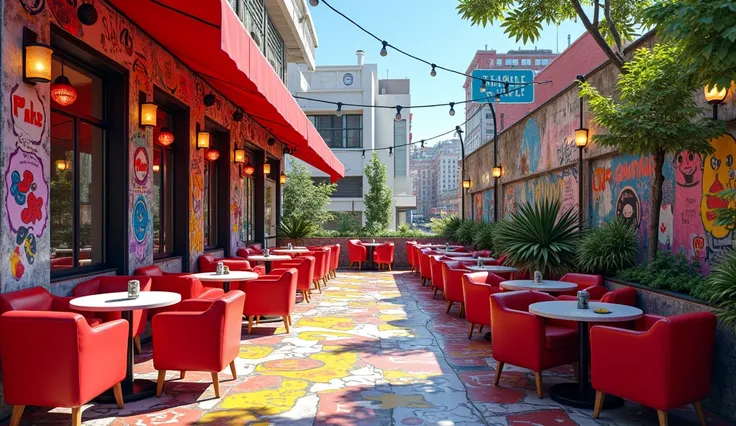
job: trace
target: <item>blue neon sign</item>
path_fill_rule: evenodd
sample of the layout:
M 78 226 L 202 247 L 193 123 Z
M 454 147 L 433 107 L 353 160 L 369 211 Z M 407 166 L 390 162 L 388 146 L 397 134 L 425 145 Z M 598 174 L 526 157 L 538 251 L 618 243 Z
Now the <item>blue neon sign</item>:
M 524 83 L 532 83 L 534 79 L 534 71 L 525 69 L 477 69 L 472 72 L 472 76 L 475 77 L 472 81 L 471 99 L 477 100 L 474 103 L 486 103 L 486 100 L 480 101 L 477 99 L 491 98 L 495 98 L 496 93 L 503 93 L 505 90 L 505 84 L 500 82 L 508 82 L 510 93 L 501 96 L 501 103 L 512 104 L 534 103 L 534 85 L 531 84 L 521 87 Z M 483 77 L 487 80 L 485 92 L 481 92 L 482 81 Z

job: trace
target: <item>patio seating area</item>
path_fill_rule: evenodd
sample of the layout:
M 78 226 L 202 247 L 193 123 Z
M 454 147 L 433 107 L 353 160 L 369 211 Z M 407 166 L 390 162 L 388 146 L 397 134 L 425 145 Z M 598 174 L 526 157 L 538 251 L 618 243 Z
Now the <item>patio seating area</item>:
M 627 401 L 623 408 L 603 411 L 595 421 L 592 410 L 562 406 L 547 396 L 552 385 L 574 381 L 574 370 L 569 364 L 543 371 L 543 398 L 539 399 L 534 371 L 506 364 L 497 387 L 493 385 L 498 362 L 493 358 L 492 344 L 485 340 L 482 331 L 468 339 L 468 319 L 459 317 L 457 304 L 448 315 L 446 302 L 435 298 L 430 288 L 422 285 L 422 279 L 410 272 L 337 272 L 318 293 L 312 289 L 311 303 L 307 303 L 299 296 L 291 314 L 292 324 L 288 334 L 284 322 L 254 324 L 249 335 L 243 326 L 239 350 L 234 361 L 235 380 L 227 363 L 219 375 L 219 390 L 209 372 L 167 371 L 160 398 L 153 397 L 126 403 L 122 410 L 113 404 L 88 403 L 82 409 L 82 422 L 92 425 L 219 424 L 360 425 L 468 425 L 472 424 L 605 425 L 636 425 L 657 424 L 657 411 Z M 68 424 L 70 409 L 27 407 L 20 424 Z M 136 378 L 156 380 L 159 374 L 154 366 L 152 346 L 144 341 L 142 352 L 136 355 L 134 370 Z M 669 411 L 669 425 L 698 425 L 696 412 L 690 406 Z M 482 285 L 482 272 L 470 274 L 465 285 Z M 170 327 L 177 318 L 175 313 L 168 324 L 153 318 L 154 337 L 158 327 Z M 724 425 L 729 423 L 706 413 L 708 425 Z M 506 298 L 507 307 L 519 302 Z M 465 310 L 468 317 L 474 314 L 469 305 Z M 187 368 L 172 364 L 166 368 Z M 175 356 L 169 362 L 182 361 Z M 192 351 L 185 347 L 175 350 Z

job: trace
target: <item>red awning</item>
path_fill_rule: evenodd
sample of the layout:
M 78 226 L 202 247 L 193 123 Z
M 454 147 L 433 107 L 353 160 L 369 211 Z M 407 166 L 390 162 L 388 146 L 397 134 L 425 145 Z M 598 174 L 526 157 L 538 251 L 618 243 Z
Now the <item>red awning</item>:
M 107 0 L 179 59 L 205 79 L 214 88 L 244 110 L 281 141 L 296 147 L 295 156 L 329 175 L 333 182 L 344 176 L 344 166 L 334 155 L 265 58 L 236 15 L 227 0 Z

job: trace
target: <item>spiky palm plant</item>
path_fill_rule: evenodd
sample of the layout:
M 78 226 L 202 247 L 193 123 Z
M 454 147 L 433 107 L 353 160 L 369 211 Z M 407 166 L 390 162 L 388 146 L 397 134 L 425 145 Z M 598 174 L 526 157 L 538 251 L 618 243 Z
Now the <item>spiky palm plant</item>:
M 480 223 L 470 220 L 464 220 L 460 225 L 456 231 L 454 237 L 454 241 L 460 244 L 467 246 L 472 246 L 473 244 L 475 235 Z
M 474 237 L 473 243 L 475 247 L 479 250 L 493 250 L 493 236 L 495 232 L 495 222 L 481 224 Z
M 709 275 L 704 282 L 701 294 L 705 295 L 716 308 L 716 313 L 721 319 L 723 323 L 733 327 L 736 326 L 736 250 L 731 250 L 720 262 L 713 267 Z
M 437 235 L 449 242 L 454 241 L 455 233 L 462 223 L 462 221 L 459 217 L 455 216 L 451 216 L 438 220 L 433 220 L 433 225 L 432 229 Z
M 597 274 L 613 275 L 618 271 L 633 266 L 639 251 L 639 244 L 636 231 L 625 218 L 617 218 L 610 222 L 605 223 L 598 228 L 589 229 L 584 232 L 577 248 L 576 259 L 581 272 Z
M 299 244 L 304 239 L 309 237 L 316 231 L 317 227 L 313 222 L 298 216 L 290 216 L 283 219 L 277 231 L 279 238 L 294 240 L 295 243 Z
M 575 249 L 579 236 L 577 229 L 577 219 L 574 209 L 561 212 L 561 204 L 559 200 L 546 199 L 537 203 L 527 203 L 520 206 L 517 212 L 497 224 L 493 242 L 497 253 L 505 253 L 508 257 L 507 263 L 524 270 L 531 271 L 541 271 L 545 276 L 558 275 L 574 269 Z

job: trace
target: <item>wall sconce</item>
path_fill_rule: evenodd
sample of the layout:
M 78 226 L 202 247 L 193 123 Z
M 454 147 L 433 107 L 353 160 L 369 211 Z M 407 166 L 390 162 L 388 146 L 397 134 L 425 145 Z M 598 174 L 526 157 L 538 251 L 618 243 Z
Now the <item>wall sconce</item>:
M 575 142 L 576 146 L 580 148 L 584 148 L 588 143 L 588 134 L 589 132 L 587 128 L 580 128 L 575 130 Z
M 287 175 L 286 174 L 282 172 L 280 175 L 279 181 L 282 185 L 286 183 L 287 179 Z
M 234 151 L 234 163 L 238 164 L 242 164 L 245 163 L 245 150 L 236 148 Z
M 219 151 L 213 148 L 214 149 L 208 149 L 205 154 L 206 159 L 210 161 L 215 161 L 219 158 L 220 154 Z
M 198 131 L 197 136 L 197 149 L 207 149 L 210 147 L 210 143 L 211 135 L 209 132 L 205 131 Z
M 471 186 L 471 180 L 467 179 L 463 179 L 462 184 L 463 188 L 465 189 L 469 189 Z
M 713 106 L 713 119 L 716 120 L 718 119 L 718 106 L 724 102 L 728 94 L 729 87 L 720 89 L 715 83 L 712 87 L 706 85 L 704 89 L 704 96 L 707 102 Z
M 158 173 L 160 170 L 160 165 L 158 164 L 153 164 L 152 168 L 154 173 Z
M 271 173 L 271 164 L 267 162 L 263 164 L 263 171 L 264 175 L 267 175 Z
M 160 130 L 159 134 L 157 139 L 159 144 L 163 146 L 167 146 L 171 145 L 174 141 L 175 139 L 173 134 L 168 127 L 162 127 Z
M 495 166 L 492 168 L 491 175 L 495 178 L 499 178 L 503 175 L 502 174 L 503 171 L 501 166 Z
M 55 165 L 58 171 L 63 171 L 71 169 L 71 161 L 61 159 L 55 161 Z
M 143 127 L 155 127 L 157 122 L 157 110 L 158 106 L 151 102 L 143 102 L 140 107 L 140 125 Z
M 252 176 L 255 172 L 255 168 L 249 161 L 243 168 L 244 173 L 248 176 Z
M 23 77 L 24 81 L 30 84 L 43 83 L 50 83 L 52 75 L 52 59 L 53 49 L 48 45 L 37 42 L 38 35 L 28 28 L 24 28 L 23 37 L 24 46 L 23 53 Z

